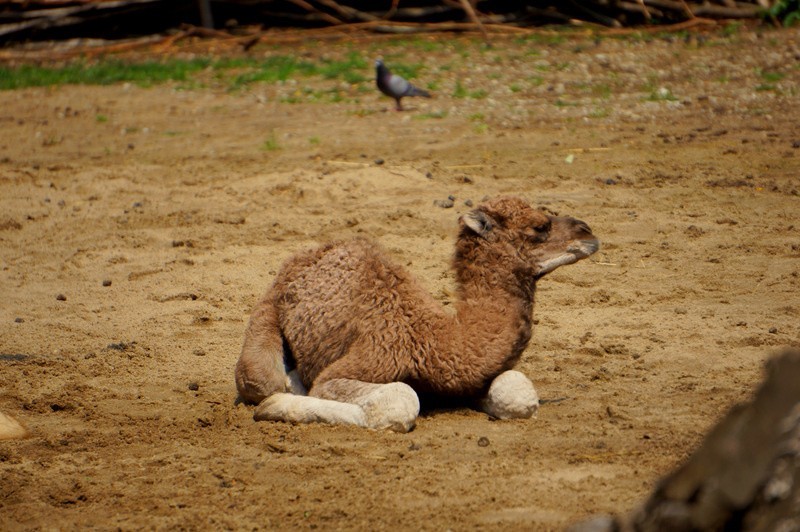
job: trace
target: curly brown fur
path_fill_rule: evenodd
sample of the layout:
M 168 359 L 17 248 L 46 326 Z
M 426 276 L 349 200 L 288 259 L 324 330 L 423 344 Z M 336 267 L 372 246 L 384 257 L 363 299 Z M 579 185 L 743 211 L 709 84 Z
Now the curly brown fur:
M 459 290 L 455 314 L 446 312 L 405 269 L 394 263 L 375 243 L 365 239 L 335 242 L 296 255 L 287 261 L 264 298 L 256 306 L 246 334 L 244 347 L 236 369 L 236 384 L 243 399 L 256 403 L 272 394 L 290 391 L 286 368 L 294 365 L 310 395 L 354 403 L 362 393 L 356 382 L 381 383 L 404 382 L 416 391 L 446 396 L 474 397 L 485 391 L 492 379 L 514 366 L 531 338 L 533 301 L 537 279 L 561 265 L 573 263 L 593 253 L 599 244 L 585 223 L 573 219 L 547 216 L 518 198 L 506 197 L 487 202 L 462 217 L 453 261 Z M 336 380 L 334 388 L 321 385 Z

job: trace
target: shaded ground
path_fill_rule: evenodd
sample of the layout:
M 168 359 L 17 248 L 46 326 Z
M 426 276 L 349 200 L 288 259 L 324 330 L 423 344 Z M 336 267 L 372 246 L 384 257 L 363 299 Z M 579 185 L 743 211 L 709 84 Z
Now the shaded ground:
M 383 41 L 364 51 L 428 65 L 419 77 L 437 80 L 436 99 L 407 102 L 413 110 L 398 114 L 378 94 L 355 91 L 342 101 L 311 103 L 300 96 L 328 91 L 332 82 L 314 78 L 229 93 L 217 88 L 64 87 L 0 92 L 0 409 L 28 425 L 31 438 L 0 444 L 0 529 L 11 530 L 42 527 L 300 529 L 557 529 L 598 512 L 626 511 L 649 491 L 654 480 L 681 461 L 729 406 L 750 394 L 760 380 L 762 360 L 780 347 L 800 343 L 800 181 L 800 112 L 797 105 L 800 46 L 796 29 L 760 35 L 744 31 L 732 35 L 652 41 L 573 38 L 555 42 L 504 42 L 489 51 L 468 40 L 409 47 Z M 452 294 L 452 277 L 447 269 L 458 216 L 471 201 L 509 192 L 588 222 L 604 246 L 593 258 L 553 273 L 539 285 L 534 338 L 520 366 L 547 401 L 534 421 L 493 422 L 473 410 L 430 411 L 410 434 L 252 422 L 252 407 L 236 406 L 232 373 L 250 309 L 289 253 L 317 242 L 359 234 L 377 238 L 446 305 Z M 450 195 L 456 198 L 451 210 L 433 206 Z M 324 53 L 345 55 L 352 50 L 343 44 Z M 320 54 L 311 46 L 295 53 Z

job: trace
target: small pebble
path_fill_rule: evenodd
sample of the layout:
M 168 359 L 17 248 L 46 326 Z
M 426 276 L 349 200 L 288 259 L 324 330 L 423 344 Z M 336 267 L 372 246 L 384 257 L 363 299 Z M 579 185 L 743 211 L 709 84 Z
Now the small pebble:
M 441 208 L 452 208 L 454 205 L 454 201 L 448 198 L 449 199 L 443 200 L 434 200 L 434 205 Z
M 14 319 L 15 323 L 24 323 L 24 319 L 20 317 L 18 317 Z
M 490 443 L 489 439 L 486 437 L 480 437 L 477 442 L 478 446 L 481 447 L 487 447 Z
M 192 382 L 188 384 L 188 389 L 192 391 L 197 391 L 199 388 L 199 384 L 195 382 Z
M 792 143 L 792 147 L 796 149 L 799 148 L 800 148 L 800 140 L 797 140 Z
M 779 330 L 775 327 L 771 327 L 768 332 L 772 334 L 776 334 L 778 331 Z
M 383 165 L 385 161 L 381 158 L 378 158 L 373 162 L 377 165 Z
M 205 356 L 206 354 L 206 352 L 201 348 L 197 348 L 193 350 L 193 354 L 196 356 Z
M 66 301 L 67 298 L 66 297 L 64 294 L 58 294 L 56 297 L 57 300 L 60 301 Z
M 473 205 L 473 201 L 470 199 L 468 199 L 464 201 L 464 205 L 468 207 L 472 207 Z
M 106 287 L 111 286 L 112 282 L 112 281 L 107 279 L 102 281 L 102 286 Z
M 616 185 L 617 183 L 617 181 L 615 179 L 609 178 L 605 180 L 605 184 L 608 185 Z

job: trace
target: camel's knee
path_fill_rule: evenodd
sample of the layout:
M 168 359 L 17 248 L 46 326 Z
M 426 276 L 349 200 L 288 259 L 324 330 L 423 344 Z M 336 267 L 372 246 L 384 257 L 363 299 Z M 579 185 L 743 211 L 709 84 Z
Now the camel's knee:
M 260 373 L 250 371 L 247 365 L 237 364 L 235 375 L 235 379 L 238 393 L 241 399 L 248 403 L 256 404 L 272 394 L 285 391 L 286 387 L 285 378 L 282 380 L 275 376 L 271 375 L 264 375 Z
M 235 367 L 235 379 L 240 398 L 248 403 L 258 403 L 271 394 L 292 390 L 292 384 L 288 377 L 284 359 L 285 355 L 282 337 L 277 319 L 277 311 L 270 299 L 264 299 L 256 307 L 248 324 L 240 357 Z
M 539 397 L 531 381 L 523 374 L 513 369 L 502 373 L 493 380 L 486 396 L 481 402 L 481 409 L 488 414 L 499 419 L 527 419 L 537 413 L 539 405 Z
M 263 348 L 263 346 L 246 344 L 236 365 L 235 372 L 235 378 L 237 389 L 241 399 L 249 403 L 258 403 L 267 397 L 275 393 L 294 390 L 292 379 L 288 376 L 283 358 L 283 351 L 272 348 Z

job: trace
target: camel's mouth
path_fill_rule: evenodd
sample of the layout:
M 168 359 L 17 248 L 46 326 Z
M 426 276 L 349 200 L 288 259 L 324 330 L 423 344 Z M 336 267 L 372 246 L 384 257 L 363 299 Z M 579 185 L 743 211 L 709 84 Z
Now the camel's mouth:
M 600 245 L 599 240 L 595 239 L 589 240 L 580 240 L 568 246 L 567 251 L 569 253 L 575 254 L 579 260 L 587 257 L 598 251 Z
M 588 240 L 580 240 L 574 241 L 567 247 L 566 252 L 562 254 L 544 261 L 538 264 L 539 268 L 535 278 L 538 279 L 550 272 L 561 266 L 572 264 L 593 254 L 598 250 L 600 245 L 598 239 L 592 239 Z

